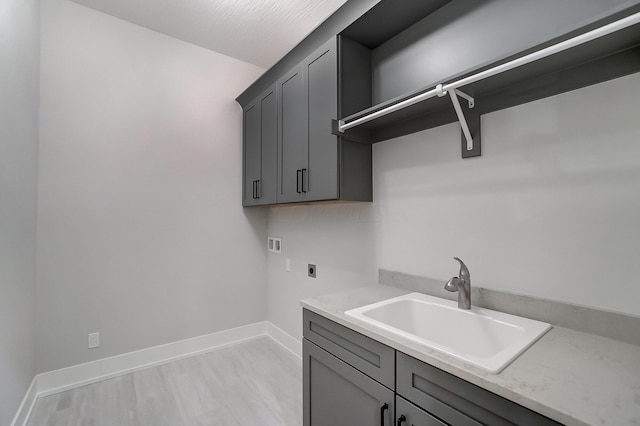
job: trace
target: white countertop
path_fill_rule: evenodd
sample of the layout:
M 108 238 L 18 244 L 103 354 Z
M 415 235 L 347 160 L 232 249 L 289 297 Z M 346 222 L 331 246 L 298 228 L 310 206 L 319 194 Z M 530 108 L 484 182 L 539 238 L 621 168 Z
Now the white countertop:
M 344 314 L 347 310 L 412 292 L 401 288 L 375 285 L 301 301 L 303 307 L 418 359 L 564 424 L 571 425 L 640 425 L 640 346 L 555 326 L 499 374 L 492 374 L 454 358 L 421 345 L 409 339 L 367 324 L 359 322 Z

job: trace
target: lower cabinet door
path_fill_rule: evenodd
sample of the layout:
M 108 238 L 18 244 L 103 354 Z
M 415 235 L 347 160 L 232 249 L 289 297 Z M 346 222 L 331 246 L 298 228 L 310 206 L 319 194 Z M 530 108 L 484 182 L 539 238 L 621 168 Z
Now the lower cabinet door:
M 307 340 L 303 338 L 303 406 L 304 426 L 392 426 L 394 413 L 394 392 Z
M 447 424 L 442 422 L 437 418 L 402 398 L 403 397 L 396 396 L 396 426 L 447 426 Z

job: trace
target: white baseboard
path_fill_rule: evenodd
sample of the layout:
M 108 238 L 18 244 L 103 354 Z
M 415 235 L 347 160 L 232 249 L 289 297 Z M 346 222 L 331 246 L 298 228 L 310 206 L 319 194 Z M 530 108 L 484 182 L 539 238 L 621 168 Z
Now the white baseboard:
M 44 373 L 38 375 L 38 396 L 46 396 L 77 387 L 82 386 L 154 366 L 203 353 L 259 337 L 267 334 L 267 321 L 248 325 L 192 338 L 144 349 Z
M 32 380 L 32 381 L 27 391 L 17 412 L 12 421 L 11 426 L 25 425 L 34 407 L 38 396 L 37 391 L 37 375 Z
M 302 343 L 272 323 L 267 321 L 267 334 L 282 346 L 297 357 L 301 359 L 302 357 Z
M 197 355 L 264 336 L 269 336 L 287 350 L 301 359 L 301 342 L 268 321 L 263 321 L 257 323 L 179 341 L 68 367 L 36 375 L 33 380 L 11 425 L 12 426 L 23 426 L 28 419 L 38 397 L 42 397 L 115 377 L 177 360 Z

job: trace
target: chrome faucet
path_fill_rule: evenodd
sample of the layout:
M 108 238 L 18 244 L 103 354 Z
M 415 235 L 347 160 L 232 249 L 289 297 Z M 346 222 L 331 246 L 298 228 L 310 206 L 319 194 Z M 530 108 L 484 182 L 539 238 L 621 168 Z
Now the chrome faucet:
M 458 308 L 463 309 L 471 309 L 471 287 L 470 272 L 462 260 L 457 257 L 453 258 L 460 263 L 459 277 L 453 277 L 446 283 L 444 288 L 448 291 L 453 292 L 458 292 Z

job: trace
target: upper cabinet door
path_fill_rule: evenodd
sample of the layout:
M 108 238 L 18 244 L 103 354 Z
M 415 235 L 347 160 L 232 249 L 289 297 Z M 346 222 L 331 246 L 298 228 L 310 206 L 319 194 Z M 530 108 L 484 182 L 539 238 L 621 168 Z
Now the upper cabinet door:
M 277 97 L 274 85 L 246 107 L 243 113 L 243 138 L 244 142 L 243 157 L 244 164 L 243 185 L 243 205 L 246 206 L 276 203 L 277 175 Z
M 243 206 L 256 205 L 258 201 L 256 194 L 256 182 L 260 180 L 261 172 L 261 115 L 259 102 L 253 102 L 243 111 L 243 138 L 244 142 L 243 157 L 244 165 Z
M 339 198 L 339 172 L 338 137 L 332 134 L 332 120 L 337 119 L 337 74 L 338 70 L 337 61 L 337 46 L 335 36 L 304 61 L 304 75 L 307 84 L 308 126 L 308 172 L 305 176 L 306 196 L 308 201 L 329 200 Z
M 278 150 L 277 146 L 278 142 L 277 98 L 276 91 L 275 85 L 265 93 L 261 100 L 261 148 L 262 152 L 261 159 L 261 178 L 258 187 L 259 204 L 275 204 L 277 201 L 277 166 L 278 160 L 277 156 Z
M 305 179 L 308 174 L 308 165 L 307 108 L 305 82 L 302 63 L 277 81 L 278 95 L 278 111 L 280 162 L 278 172 L 279 177 L 278 188 L 278 203 L 304 201 L 307 189 Z

